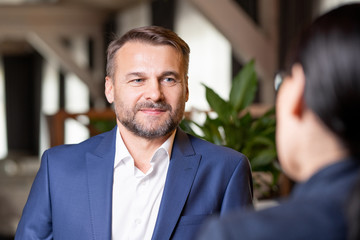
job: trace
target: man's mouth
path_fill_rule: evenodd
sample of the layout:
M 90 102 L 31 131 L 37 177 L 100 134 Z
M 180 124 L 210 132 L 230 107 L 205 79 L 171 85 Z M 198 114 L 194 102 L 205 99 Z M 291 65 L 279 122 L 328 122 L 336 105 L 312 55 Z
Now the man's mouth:
M 154 108 L 144 108 L 140 109 L 141 112 L 151 115 L 158 115 L 167 111 L 166 109 Z
M 167 111 L 171 111 L 171 106 L 168 104 L 164 102 L 152 103 L 154 102 L 143 102 L 145 103 L 140 103 L 137 105 L 135 110 L 138 111 L 142 112 L 146 114 L 153 115 L 159 115 Z

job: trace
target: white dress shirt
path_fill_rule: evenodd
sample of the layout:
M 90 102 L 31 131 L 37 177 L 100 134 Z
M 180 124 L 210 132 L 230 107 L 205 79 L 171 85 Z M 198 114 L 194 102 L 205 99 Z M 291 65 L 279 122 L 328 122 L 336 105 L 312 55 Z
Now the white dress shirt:
M 145 174 L 135 167 L 133 159 L 126 147 L 118 130 L 117 132 L 116 139 L 116 148 L 114 166 L 113 195 L 112 210 L 112 240 L 124 240 L 133 239 L 142 240 L 151 239 L 155 225 L 164 188 L 167 173 L 171 154 L 172 147 L 176 131 L 157 149 L 151 159 L 150 163 L 151 167 Z

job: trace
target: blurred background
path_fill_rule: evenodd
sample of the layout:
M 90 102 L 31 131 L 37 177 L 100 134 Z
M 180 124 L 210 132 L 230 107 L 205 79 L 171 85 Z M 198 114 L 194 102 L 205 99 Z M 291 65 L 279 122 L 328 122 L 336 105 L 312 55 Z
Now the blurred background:
M 49 147 L 65 143 L 77 143 L 114 125 L 114 115 L 104 96 L 105 58 L 107 44 L 117 35 L 121 34 L 134 27 L 149 25 L 160 25 L 173 30 L 188 43 L 191 49 L 189 75 L 190 99 L 186 107 L 187 114 L 210 110 L 205 97 L 205 90 L 201 83 L 215 89 L 222 98 L 227 99 L 233 78 L 248 61 L 255 58 L 255 68 L 259 80 L 255 100 L 250 107 L 257 115 L 274 106 L 275 94 L 273 87 L 273 79 L 276 72 L 284 66 L 287 50 L 303 27 L 310 23 L 314 17 L 334 7 L 350 1 L 336 0 L 146 0 L 0 0 L 0 239 L 12 239 L 33 180 L 39 166 L 41 154 Z

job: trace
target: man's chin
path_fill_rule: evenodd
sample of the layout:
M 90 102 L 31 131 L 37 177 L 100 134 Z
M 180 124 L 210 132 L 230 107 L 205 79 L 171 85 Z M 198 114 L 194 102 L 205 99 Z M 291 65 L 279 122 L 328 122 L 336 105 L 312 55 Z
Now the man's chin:
M 168 135 L 176 129 L 177 125 L 170 125 L 164 124 L 160 126 L 159 125 L 153 126 L 144 126 L 143 124 L 141 128 L 137 128 L 137 131 L 134 133 L 137 134 L 140 136 L 145 137 L 150 139 L 167 136 Z
M 168 135 L 175 130 L 178 125 L 177 123 L 172 121 L 168 118 L 162 119 L 153 119 L 149 118 L 143 119 L 145 118 L 138 119 L 140 118 L 136 118 L 131 121 L 123 121 L 122 124 L 124 126 L 130 131 L 134 133 L 135 135 L 146 138 L 151 139 L 167 136 Z
M 169 135 L 173 130 L 167 129 L 166 131 L 164 130 L 144 130 L 142 129 L 141 131 L 137 130 L 132 132 L 136 135 L 143 138 L 150 139 L 150 140 L 153 139 L 164 137 Z

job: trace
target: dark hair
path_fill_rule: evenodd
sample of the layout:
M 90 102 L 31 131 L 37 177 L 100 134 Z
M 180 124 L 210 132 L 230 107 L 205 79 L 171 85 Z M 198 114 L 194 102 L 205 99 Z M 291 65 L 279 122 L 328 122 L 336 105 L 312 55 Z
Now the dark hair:
M 346 207 L 347 207 L 347 211 L 348 229 L 348 239 L 351 240 L 356 240 L 360 239 L 360 172 L 359 172 L 357 181 L 350 196 L 349 200 Z
M 137 41 L 147 43 L 154 45 L 166 45 L 174 47 L 180 54 L 182 58 L 182 62 L 184 70 L 184 74 L 187 75 L 188 70 L 190 49 L 187 43 L 183 40 L 174 32 L 168 29 L 162 27 L 156 26 L 147 26 L 133 29 L 124 34 L 123 36 L 114 40 L 109 44 L 107 52 L 107 62 L 106 71 L 108 76 L 113 77 L 115 69 L 114 62 L 114 57 L 119 49 L 126 43 L 132 41 Z
M 318 116 L 329 129 L 336 134 L 345 147 L 354 155 L 360 155 L 360 126 L 359 122 L 360 116 L 360 10 L 360 4 L 350 4 L 342 6 L 331 11 L 318 18 L 303 34 L 293 53 L 293 57 L 290 66 L 296 63 L 300 63 L 303 67 L 306 79 L 304 98 L 306 106 L 318 115 Z

